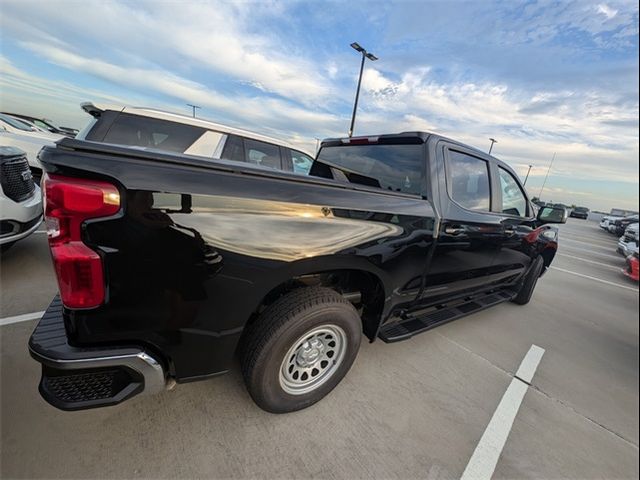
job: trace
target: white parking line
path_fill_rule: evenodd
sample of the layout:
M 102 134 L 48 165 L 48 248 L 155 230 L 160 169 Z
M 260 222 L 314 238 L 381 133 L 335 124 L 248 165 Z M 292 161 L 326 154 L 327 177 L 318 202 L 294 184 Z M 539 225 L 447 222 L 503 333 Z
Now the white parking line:
M 462 475 L 461 480 L 490 480 L 493 474 L 525 394 L 545 351 L 545 350 L 533 344 L 522 361 L 520 366 L 500 402 L 484 432 Z
M 604 253 L 588 249 L 580 248 L 567 245 L 562 245 L 561 248 L 584 253 L 587 253 L 603 257 L 620 259 L 621 257 L 619 255 L 609 254 Z M 612 250 L 614 250 L 615 251 L 616 250 L 612 248 Z
M 2 326 L 20 322 L 33 320 L 42 317 L 45 312 L 43 310 L 38 312 L 33 312 L 15 316 L 7 317 L 0 319 L 0 326 Z
M 604 280 L 594 277 L 590 276 L 553 266 L 550 266 L 551 269 L 563 272 L 569 274 L 584 278 L 601 283 L 636 292 L 640 290 L 637 288 L 631 287 L 613 282 L 608 281 Z
M 563 242 L 577 243 L 580 244 L 589 245 L 593 247 L 599 248 L 607 250 L 611 250 L 612 248 L 613 247 L 617 245 L 617 238 L 615 242 L 608 243 L 606 244 L 603 242 L 602 244 L 598 244 L 593 242 L 588 242 L 576 240 L 568 238 L 562 237 L 561 240 Z
M 579 260 L 588 263 L 606 267 L 615 270 L 619 272 L 620 268 L 619 266 L 615 266 L 608 264 L 591 260 L 576 256 L 565 254 L 558 252 L 556 255 L 565 257 Z M 622 257 L 619 258 L 622 259 Z

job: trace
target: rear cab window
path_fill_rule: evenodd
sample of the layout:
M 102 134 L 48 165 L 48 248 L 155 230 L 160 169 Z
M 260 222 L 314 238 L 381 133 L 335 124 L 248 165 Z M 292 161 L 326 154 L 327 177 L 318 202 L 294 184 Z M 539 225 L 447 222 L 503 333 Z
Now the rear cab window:
M 383 189 L 390 191 L 419 195 L 423 193 L 422 178 L 424 159 L 424 147 L 423 143 L 409 144 L 386 144 L 380 144 L 323 146 L 320 150 L 311 170 L 311 175 L 322 176 Z

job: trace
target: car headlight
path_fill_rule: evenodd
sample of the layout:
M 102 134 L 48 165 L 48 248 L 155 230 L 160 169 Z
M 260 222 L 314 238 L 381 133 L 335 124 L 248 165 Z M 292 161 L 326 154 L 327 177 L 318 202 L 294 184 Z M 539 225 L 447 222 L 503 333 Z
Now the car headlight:
M 558 237 L 557 231 L 550 229 L 549 229 L 542 232 L 542 236 L 547 239 L 552 241 L 556 241 Z

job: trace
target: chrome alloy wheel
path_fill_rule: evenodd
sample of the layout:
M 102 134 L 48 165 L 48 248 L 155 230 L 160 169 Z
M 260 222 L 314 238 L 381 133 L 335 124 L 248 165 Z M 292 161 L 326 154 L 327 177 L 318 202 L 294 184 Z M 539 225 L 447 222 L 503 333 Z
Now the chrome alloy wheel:
M 327 324 L 317 327 L 301 336 L 287 352 L 280 367 L 279 378 L 280 385 L 284 391 L 292 395 L 299 395 L 308 393 L 316 389 L 323 384 L 336 372 L 345 356 L 347 343 L 347 338 L 343 329 L 336 325 Z

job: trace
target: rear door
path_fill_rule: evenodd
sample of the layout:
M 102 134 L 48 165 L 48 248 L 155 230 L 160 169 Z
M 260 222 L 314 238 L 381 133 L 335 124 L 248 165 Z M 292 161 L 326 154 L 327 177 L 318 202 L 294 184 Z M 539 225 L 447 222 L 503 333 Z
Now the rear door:
M 477 152 L 452 143 L 440 140 L 436 147 L 436 155 L 440 188 L 438 194 L 442 218 L 438 242 L 432 262 L 426 277 L 425 297 L 447 297 L 477 291 L 493 280 L 491 268 L 499 246 L 502 227 L 499 216 L 492 214 L 492 209 L 497 201 L 496 193 L 492 189 L 490 160 Z

